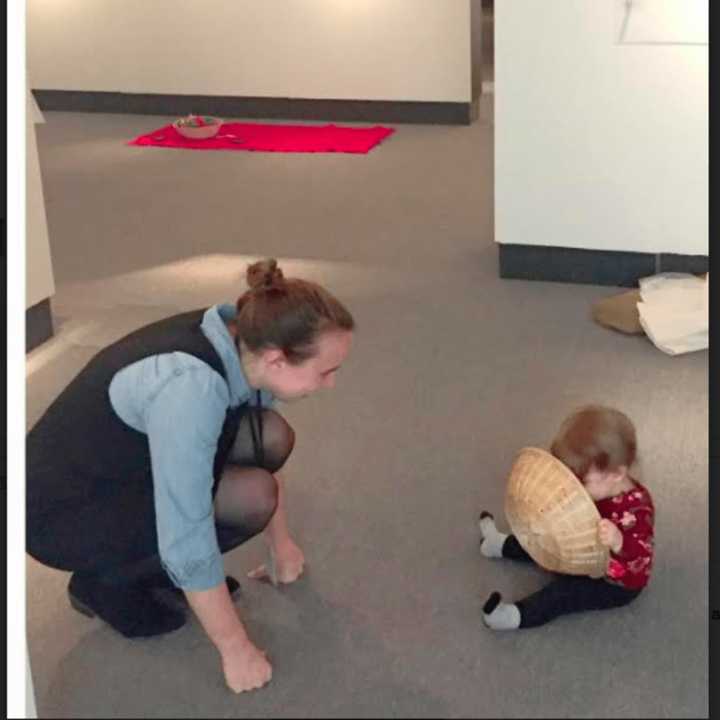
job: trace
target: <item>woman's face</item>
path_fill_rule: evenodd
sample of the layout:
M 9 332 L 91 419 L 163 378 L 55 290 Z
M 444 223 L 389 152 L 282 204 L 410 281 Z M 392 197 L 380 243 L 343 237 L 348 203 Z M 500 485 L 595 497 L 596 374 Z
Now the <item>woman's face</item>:
M 328 330 L 319 335 L 317 342 L 317 351 L 315 355 L 298 365 L 291 365 L 281 350 L 266 350 L 260 354 L 263 367 L 263 387 L 281 400 L 290 400 L 305 397 L 321 389 L 334 387 L 337 373 L 350 351 L 353 335 L 352 331 L 338 330 Z

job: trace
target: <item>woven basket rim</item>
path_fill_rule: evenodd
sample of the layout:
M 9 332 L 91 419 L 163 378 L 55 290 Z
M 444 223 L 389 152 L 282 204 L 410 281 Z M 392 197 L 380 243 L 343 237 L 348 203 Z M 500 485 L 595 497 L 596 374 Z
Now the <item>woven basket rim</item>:
M 593 513 L 600 520 L 601 516 L 594 501 L 581 481 L 569 467 L 545 449 L 533 446 L 526 446 L 519 451 L 514 459 L 512 468 L 508 477 L 508 485 L 512 481 L 514 469 L 523 456 L 539 459 L 551 465 L 553 470 L 563 477 L 565 481 L 570 481 L 578 496 L 586 500 L 588 511 Z M 545 567 L 544 563 L 535 557 L 535 552 L 530 552 L 530 548 L 524 547 L 538 564 Z M 550 568 L 557 572 L 573 572 L 569 565 L 566 569 Z M 598 550 L 604 554 L 606 559 L 610 557 L 607 549 L 600 546 Z M 600 570 L 600 562 L 596 567 Z
M 592 504 L 596 508 L 595 502 L 592 498 L 582 482 L 572 470 L 564 463 L 545 449 L 533 446 L 525 446 L 517 454 L 514 462 L 524 454 L 530 454 L 539 455 L 549 460 L 567 477 L 573 480 L 579 487 L 581 495 L 584 495 Z

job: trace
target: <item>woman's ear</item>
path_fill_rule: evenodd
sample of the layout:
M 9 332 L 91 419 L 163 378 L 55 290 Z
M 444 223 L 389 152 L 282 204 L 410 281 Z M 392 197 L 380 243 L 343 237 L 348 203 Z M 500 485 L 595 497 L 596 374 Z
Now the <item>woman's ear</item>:
M 276 370 L 284 368 L 287 364 L 287 358 L 284 352 L 278 348 L 270 348 L 262 351 L 261 355 L 263 363 L 268 367 Z

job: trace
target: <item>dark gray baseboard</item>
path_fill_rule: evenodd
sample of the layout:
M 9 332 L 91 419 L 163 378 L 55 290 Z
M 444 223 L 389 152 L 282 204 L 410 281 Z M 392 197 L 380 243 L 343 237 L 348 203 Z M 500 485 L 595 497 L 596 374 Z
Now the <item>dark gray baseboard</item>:
M 50 302 L 50 299 L 46 299 L 26 310 L 26 354 L 53 336 L 54 332 Z
M 709 272 L 709 256 L 682 255 L 680 254 L 660 254 L 659 261 L 661 272 L 678 272 L 696 274 L 704 274 Z
M 475 115 L 474 103 L 339 100 L 155 94 L 34 89 L 33 93 L 42 111 L 92 112 L 181 116 L 193 113 L 214 115 L 224 118 L 253 118 L 326 121 L 335 122 L 386 122 L 432 124 L 470 125 Z
M 701 274 L 709 271 L 709 256 L 700 256 L 673 254 L 659 254 L 581 249 L 544 246 L 499 244 L 499 274 L 501 278 L 629 287 L 637 287 L 639 279 L 662 272 L 680 272 Z

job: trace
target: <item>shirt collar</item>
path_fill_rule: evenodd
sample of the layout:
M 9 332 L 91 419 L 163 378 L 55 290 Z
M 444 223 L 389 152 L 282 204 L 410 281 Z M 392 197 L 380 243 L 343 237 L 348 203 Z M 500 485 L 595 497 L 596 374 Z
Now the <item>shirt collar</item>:
M 235 307 L 231 304 L 218 304 L 208 309 L 204 314 L 201 329 L 219 355 L 224 367 L 227 381 L 231 396 L 231 406 L 236 406 L 247 401 L 255 392 L 249 385 L 243 372 L 235 342 L 227 327 L 226 322 L 235 318 Z

